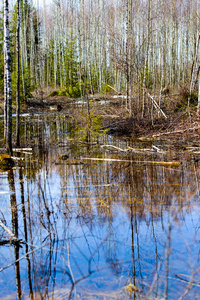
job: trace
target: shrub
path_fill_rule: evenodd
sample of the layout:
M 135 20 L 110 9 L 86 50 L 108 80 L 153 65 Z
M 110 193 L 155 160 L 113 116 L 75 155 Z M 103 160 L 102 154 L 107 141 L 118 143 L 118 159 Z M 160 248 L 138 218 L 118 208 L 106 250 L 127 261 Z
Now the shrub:
M 69 86 L 66 90 L 66 92 L 69 96 L 73 98 L 77 98 L 81 96 L 81 92 L 79 86 Z
M 46 97 L 51 97 L 58 96 L 59 95 L 59 91 L 56 90 L 52 92 Z
M 67 96 L 66 93 L 66 91 L 64 90 L 59 90 L 58 95 L 59 96 Z

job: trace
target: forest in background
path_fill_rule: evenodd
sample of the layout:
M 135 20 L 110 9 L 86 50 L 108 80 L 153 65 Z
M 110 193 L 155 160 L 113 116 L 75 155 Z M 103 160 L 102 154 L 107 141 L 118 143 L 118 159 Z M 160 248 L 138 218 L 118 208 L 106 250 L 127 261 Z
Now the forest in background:
M 160 92 L 159 105 L 162 104 L 162 92 L 164 88 L 177 89 L 184 86 L 191 88 L 191 80 L 194 87 L 198 74 L 199 18 L 198 0 L 171 0 L 167 1 L 149 0 L 66 0 L 54 0 L 52 4 L 47 4 L 48 0 L 38 1 L 34 6 L 33 1 L 20 0 L 20 92 L 21 98 L 30 97 L 32 91 L 37 90 L 39 94 L 43 93 L 44 89 L 49 90 L 50 88 L 59 89 L 59 94 L 74 97 L 84 96 L 86 92 L 93 93 L 102 93 L 113 90 L 127 94 L 125 106 L 131 114 L 141 116 L 148 116 L 151 110 L 152 102 L 147 99 L 146 95 Z M 10 37 L 12 84 L 12 94 L 16 95 L 17 60 L 16 49 L 17 14 L 17 3 L 10 10 Z M 3 33 L 1 29 L 0 38 L 1 55 L 0 60 L 0 89 L 3 94 L 4 82 Z M 3 13 L 0 22 L 3 29 Z

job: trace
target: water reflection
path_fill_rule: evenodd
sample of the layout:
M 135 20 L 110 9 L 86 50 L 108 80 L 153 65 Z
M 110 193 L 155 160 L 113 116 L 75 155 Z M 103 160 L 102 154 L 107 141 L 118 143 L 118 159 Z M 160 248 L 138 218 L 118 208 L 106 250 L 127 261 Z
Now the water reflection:
M 199 299 L 199 285 L 198 281 L 199 271 L 199 179 L 198 162 L 188 159 L 182 154 L 176 154 L 183 164 L 176 167 L 150 164 L 159 157 L 133 153 L 115 153 L 107 152 L 97 144 L 89 147 L 78 139 L 80 132 L 75 132 L 73 123 L 67 123 L 63 115 L 40 115 L 33 117 L 24 117 L 21 129 L 23 133 L 21 147 L 32 147 L 33 151 L 29 153 L 18 152 L 25 160 L 9 172 L 0 173 L 1 181 L 0 190 L 11 193 L 1 193 L 1 216 L 15 236 L 25 243 L 1 244 L 0 264 L 1 298 L 20 299 L 23 295 L 25 299 L 45 298 L 60 299 L 144 299 L 159 298 L 180 299 L 186 294 L 189 299 Z M 105 135 L 100 142 L 104 144 L 112 144 L 119 147 L 136 146 L 126 141 L 120 141 Z M 117 159 L 123 161 L 81 160 L 79 157 Z M 1 227 L 0 232 L 1 240 L 10 238 Z M 166 157 L 171 160 L 175 154 L 172 150 Z M 68 159 L 62 159 L 63 155 L 67 155 Z

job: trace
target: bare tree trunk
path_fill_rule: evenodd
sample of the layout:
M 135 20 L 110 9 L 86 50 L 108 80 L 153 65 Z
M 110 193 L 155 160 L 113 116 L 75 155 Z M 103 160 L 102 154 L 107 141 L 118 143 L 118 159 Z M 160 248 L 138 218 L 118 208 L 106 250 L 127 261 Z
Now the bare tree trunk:
M 23 95 L 23 99 L 24 101 L 26 96 L 25 85 L 24 70 L 24 62 L 23 47 L 23 35 L 22 20 L 22 16 L 21 7 L 22 5 L 20 0 L 20 8 L 19 6 L 20 12 L 19 10 L 20 16 L 20 39 L 21 55 L 21 69 L 22 79 Z
M 11 169 L 8 175 L 9 187 L 11 193 L 10 198 L 11 215 L 12 221 L 12 231 L 14 234 L 14 236 L 18 238 L 18 231 L 19 227 L 18 222 L 18 209 L 16 196 L 15 185 L 13 169 Z M 15 244 L 14 246 L 15 264 L 15 271 L 16 281 L 17 295 L 17 299 L 21 299 L 22 297 L 21 281 L 19 260 L 19 244 Z
M 4 78 L 6 79 L 4 84 L 6 85 L 4 89 L 6 91 L 5 98 L 5 105 L 7 108 L 6 114 L 7 118 L 6 133 L 6 145 L 7 151 L 11 156 L 12 154 L 12 93 L 11 72 L 11 56 L 9 43 L 10 39 L 9 32 L 9 7 L 8 0 L 4 0 L 4 53 L 5 71 L 4 69 L 5 74 Z
M 6 58 L 5 45 L 4 48 L 4 141 L 6 144 L 7 134 L 7 118 L 8 120 L 7 111 L 8 94 L 7 87 L 7 80 L 6 63 Z
M 199 48 L 200 40 L 200 36 L 199 32 L 197 32 L 197 36 L 196 51 L 194 61 L 192 72 L 192 75 L 190 87 L 190 93 L 194 88 L 195 82 L 197 78 L 198 68 L 198 60 Z
M 198 80 L 198 103 L 197 110 L 197 114 L 200 115 L 200 75 L 199 73 Z
M 130 80 L 129 75 L 129 2 L 130 1 L 126 0 L 126 14 L 125 18 L 126 28 L 126 51 L 125 49 L 126 57 L 126 109 L 128 109 L 129 97 L 129 83 L 130 85 L 129 78 Z
M 16 114 L 16 145 L 19 146 L 20 146 L 20 108 L 20 64 L 19 57 L 20 59 L 19 42 L 20 23 L 20 0 L 17 0 L 17 22 L 16 41 L 16 47 L 17 65 L 17 81 L 16 100 L 17 105 Z

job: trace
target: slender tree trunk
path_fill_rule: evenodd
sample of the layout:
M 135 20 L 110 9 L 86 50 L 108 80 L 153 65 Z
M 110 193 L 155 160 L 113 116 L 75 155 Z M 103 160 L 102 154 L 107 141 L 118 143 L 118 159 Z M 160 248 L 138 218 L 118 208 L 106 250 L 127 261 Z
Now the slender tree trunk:
M 11 72 L 11 56 L 9 44 L 10 39 L 9 34 L 9 7 L 8 0 L 4 0 L 4 56 L 5 68 L 4 73 L 5 71 L 4 79 L 5 77 L 5 82 L 4 84 L 6 85 L 4 89 L 6 91 L 5 98 L 5 107 L 7 107 L 6 116 L 7 120 L 6 131 L 6 143 L 7 151 L 11 156 L 12 154 L 12 93 Z
M 13 170 L 12 168 L 9 172 L 8 176 L 9 188 L 11 193 L 10 198 L 11 217 L 12 219 L 12 231 L 14 234 L 14 236 L 18 238 L 18 231 L 19 227 L 18 222 L 18 208 L 16 196 L 15 183 Z M 16 286 L 17 290 L 17 299 L 21 299 L 22 297 L 21 281 L 20 270 L 20 265 L 18 260 L 19 258 L 19 244 L 15 244 L 17 245 L 14 245 L 15 265 Z
M 8 99 L 7 84 L 7 80 L 6 63 L 6 59 L 5 44 L 4 46 L 4 141 L 6 144 L 7 134 L 7 118 L 8 120 L 7 111 L 7 104 L 8 100 L 7 97 Z M 4 25 L 5 27 L 5 24 Z
M 200 115 L 200 73 L 198 76 L 198 101 L 197 110 L 197 114 Z
M 22 4 L 20 0 L 20 8 L 19 6 L 20 12 L 19 10 L 20 16 L 20 39 L 21 55 L 21 68 L 22 80 L 23 96 L 23 100 L 25 100 L 26 94 L 25 90 L 25 86 L 24 69 L 24 57 L 23 50 L 24 52 L 23 47 L 23 36 L 22 19 Z
M 19 46 L 20 44 L 19 38 L 20 26 L 20 0 L 17 0 L 17 24 L 16 39 L 16 43 L 17 61 L 17 83 L 16 100 L 17 105 L 16 116 L 16 139 L 17 137 L 16 144 L 18 146 L 20 146 L 20 60 L 19 62 L 20 56 Z
M 126 38 L 126 51 L 125 49 L 126 57 L 126 109 L 128 109 L 129 97 L 129 83 L 130 85 L 129 78 L 129 2 L 130 1 L 126 0 L 126 14 L 125 18 L 126 26 L 126 34 L 125 32 Z

